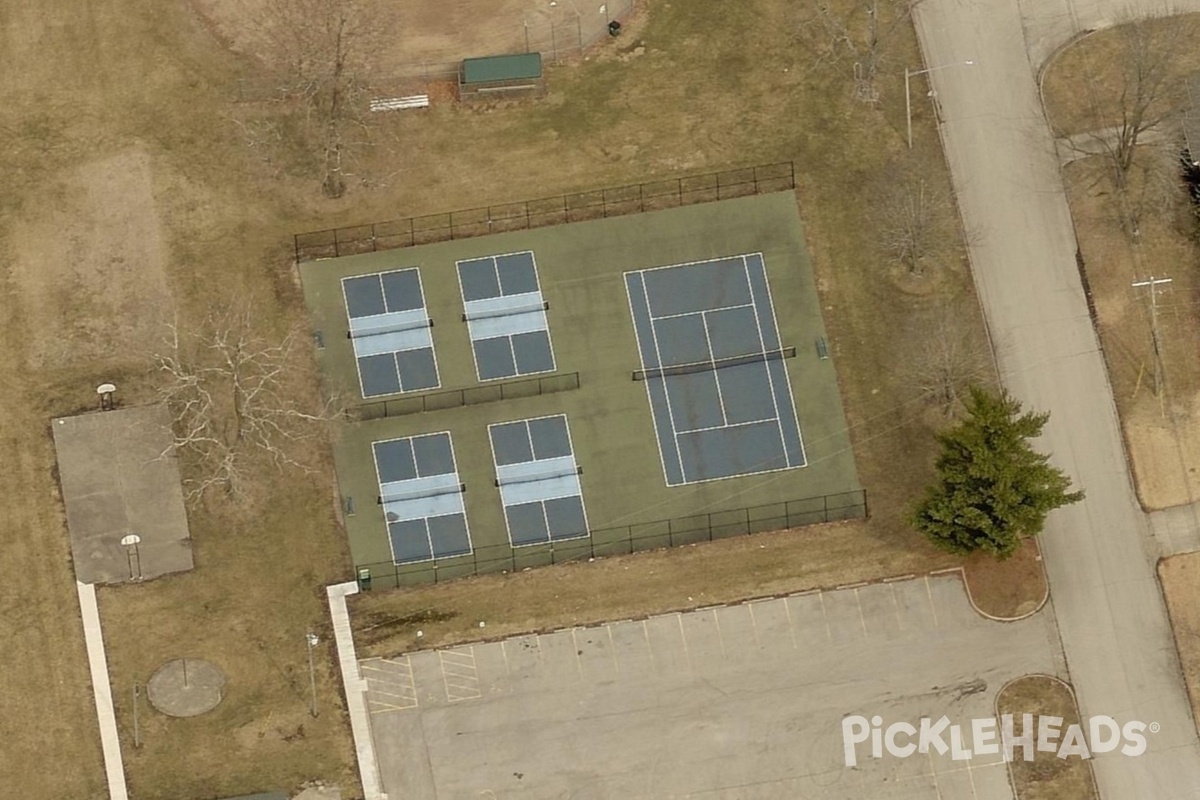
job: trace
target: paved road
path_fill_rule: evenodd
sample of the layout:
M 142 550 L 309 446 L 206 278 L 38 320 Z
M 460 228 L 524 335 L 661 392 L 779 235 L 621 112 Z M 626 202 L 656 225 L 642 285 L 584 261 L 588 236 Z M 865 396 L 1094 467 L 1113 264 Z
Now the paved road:
M 1134 758 L 1105 754 L 1094 763 L 1103 796 L 1112 800 L 1200 798 L 1200 750 L 1154 569 L 1157 549 L 1136 500 L 1125 465 L 1114 404 L 1074 263 L 1075 243 L 1052 138 L 1042 118 L 1035 85 L 1035 67 L 1077 29 L 1119 16 L 1117 3 L 1015 2 L 1008 0 L 924 0 L 915 11 L 918 31 L 929 66 L 974 59 L 974 67 L 931 72 L 946 123 L 942 132 L 966 227 L 982 232 L 972 251 L 976 280 L 997 347 L 1006 386 L 1028 406 L 1053 412 L 1043 445 L 1089 495 L 1085 502 L 1053 514 L 1043 539 L 1055 613 L 1083 715 L 1103 714 L 1161 724 L 1145 756 Z
M 1044 612 L 1021 622 L 999 625 L 973 612 L 957 576 L 896 582 L 663 616 L 361 662 L 384 788 L 392 798 L 508 798 L 524 800 L 659 800 L 682 797 L 712 800 L 1013 800 L 1005 765 L 996 754 L 955 761 L 948 753 L 871 759 L 869 744 L 859 745 L 857 767 L 846 768 L 840 725 L 845 714 L 881 715 L 889 724 L 945 715 L 969 730 L 970 720 L 993 716 L 996 691 L 1008 680 L 1029 672 L 1061 672 L 1062 662 L 1052 616 Z

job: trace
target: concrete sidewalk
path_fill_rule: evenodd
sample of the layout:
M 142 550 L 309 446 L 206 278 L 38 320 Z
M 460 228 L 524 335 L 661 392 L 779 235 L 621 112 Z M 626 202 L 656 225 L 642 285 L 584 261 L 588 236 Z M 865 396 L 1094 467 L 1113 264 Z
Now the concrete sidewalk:
M 128 800 L 128 796 L 105 651 L 96 595 L 94 585 L 77 582 L 77 592 L 81 610 L 89 667 L 97 713 L 110 800 Z

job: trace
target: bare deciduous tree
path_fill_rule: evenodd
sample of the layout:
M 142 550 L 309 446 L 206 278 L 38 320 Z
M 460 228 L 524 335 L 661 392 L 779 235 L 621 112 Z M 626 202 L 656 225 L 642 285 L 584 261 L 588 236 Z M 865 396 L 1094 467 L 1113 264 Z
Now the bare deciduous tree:
M 875 103 L 879 98 L 876 80 L 880 69 L 887 59 L 887 49 L 895 37 L 896 32 L 907 22 L 919 0 L 865 0 L 847 13 L 838 13 L 826 3 L 818 3 L 809 17 L 801 21 L 800 38 L 813 53 L 815 63 L 838 63 L 848 61 L 852 64 L 856 97 L 864 102 Z
M 1121 59 L 1120 86 L 1090 85 L 1088 90 L 1093 128 L 1089 135 L 1112 169 L 1114 185 L 1124 192 L 1134 168 L 1139 148 L 1146 134 L 1162 127 L 1164 123 L 1179 113 L 1184 90 L 1183 76 L 1179 71 L 1177 59 L 1181 49 L 1196 46 L 1186 40 L 1186 29 L 1168 19 L 1150 18 L 1125 21 L 1116 28 L 1120 45 L 1116 57 Z
M 937 404 L 946 416 L 951 416 L 970 386 L 985 384 L 994 373 L 991 354 L 986 342 L 974 334 L 982 326 L 970 323 L 979 316 L 979 311 L 961 302 L 944 304 L 919 318 L 913 334 L 916 338 L 912 374 L 914 388 Z
M 334 402 L 314 411 L 303 408 L 296 398 L 303 393 L 298 387 L 298 377 L 308 373 L 300 362 L 298 345 L 304 339 L 296 329 L 274 344 L 254 332 L 252 315 L 248 310 L 210 315 L 199 333 L 190 336 L 171 323 L 166 346 L 152 356 L 152 364 L 161 381 L 159 396 L 171 411 L 173 423 L 173 449 L 190 462 L 197 476 L 189 479 L 188 501 L 197 501 L 212 489 L 219 489 L 228 499 L 243 500 L 251 478 L 264 465 L 305 470 L 311 467 L 298 445 L 321 434 L 327 421 L 337 416 Z
M 878 191 L 873 216 L 877 242 L 889 260 L 906 268 L 911 273 L 921 275 L 930 257 L 945 257 L 959 245 L 953 197 L 948 190 L 932 183 L 915 167 L 903 165 L 886 170 Z
M 368 8 L 363 0 L 269 0 L 266 13 L 259 25 L 265 43 L 264 54 L 286 96 L 301 99 L 305 104 L 322 173 L 322 188 L 329 197 L 340 197 L 345 191 L 345 163 L 351 130 L 365 128 L 370 80 L 383 47 L 385 32 L 395 30 L 388 20 L 380 17 L 381 8 Z

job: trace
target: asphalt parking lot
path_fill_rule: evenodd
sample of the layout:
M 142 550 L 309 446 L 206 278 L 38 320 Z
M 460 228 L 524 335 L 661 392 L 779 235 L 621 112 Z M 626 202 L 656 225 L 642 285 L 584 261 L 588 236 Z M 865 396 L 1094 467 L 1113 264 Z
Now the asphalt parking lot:
M 581 800 L 664 798 L 854 800 L 1011 800 L 1007 771 L 997 755 L 954 761 L 948 753 L 871 759 L 868 745 L 859 745 L 857 767 L 845 767 L 841 725 L 846 714 L 881 715 L 885 724 L 945 716 L 968 727 L 972 718 L 992 716 L 995 694 L 1007 680 L 1032 672 L 1057 673 L 1060 660 L 1051 620 L 1043 613 L 1017 623 L 991 623 L 972 611 L 958 576 L 948 575 L 806 594 L 453 648 L 360 662 L 384 790 L 393 798 L 547 798 Z

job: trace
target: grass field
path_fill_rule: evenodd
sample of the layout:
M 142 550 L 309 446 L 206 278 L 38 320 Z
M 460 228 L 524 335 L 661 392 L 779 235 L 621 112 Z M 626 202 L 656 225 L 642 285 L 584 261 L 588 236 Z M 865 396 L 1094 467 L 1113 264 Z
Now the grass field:
M 1143 22 L 1144 38 L 1130 37 L 1121 24 L 1090 34 L 1064 49 L 1046 68 L 1042 80 L 1042 91 L 1048 118 L 1057 135 L 1066 136 L 1094 131 L 1121 123 L 1121 93 L 1126 67 L 1132 72 L 1139 61 L 1151 82 L 1160 72 L 1164 82 L 1153 92 L 1159 101 L 1149 104 L 1147 120 L 1173 113 L 1171 104 L 1178 101 L 1185 77 L 1200 69 L 1200 50 L 1191 46 L 1200 36 L 1200 13 L 1173 15 Z M 1144 51 L 1138 41 L 1149 43 L 1149 49 Z M 1140 52 L 1150 52 L 1150 56 L 1140 56 Z M 1169 121 L 1162 128 L 1171 128 Z M 1159 53 L 1168 54 L 1165 60 Z
M 711 575 L 716 562 L 735 573 L 726 592 L 900 573 L 956 563 L 926 546 L 903 524 L 903 508 L 930 474 L 933 429 L 944 422 L 901 369 L 925 338 L 918 320 L 949 297 L 971 298 L 970 278 L 957 254 L 919 280 L 894 281 L 871 235 L 874 187 L 905 158 L 902 66 L 920 59 L 906 24 L 888 44 L 877 107 L 853 100 L 852 59 L 821 60 L 802 9 L 780 0 L 719 4 L 649 3 L 643 27 L 589 60 L 552 71 L 549 96 L 535 103 L 500 103 L 468 109 L 446 104 L 381 121 L 355 162 L 355 183 L 342 201 L 326 202 L 281 125 L 279 141 L 247 134 L 280 109 L 236 102 L 238 78 L 255 76 L 253 60 L 230 52 L 189 5 L 112 0 L 81 7 L 53 1 L 5 8 L 0 117 L 6 190 L 0 198 L 0 312 L 9 337 L 0 365 L 13 379 L 0 386 L 6 421 L 0 468 L 11 498 L 3 523 L 5 580 L 0 586 L 1 735 L 6 743 L 0 779 L 13 797 L 103 797 L 103 775 L 47 426 L 48 418 L 90 407 L 94 385 L 112 379 L 126 404 L 153 397 L 145 356 L 164 317 L 193 327 L 213 308 L 251 301 L 263 333 L 278 336 L 305 317 L 299 287 L 289 263 L 291 233 L 774 160 L 796 160 L 802 212 L 862 482 L 871 495 L 873 518 L 800 538 L 746 539 L 685 550 L 647 605 L 689 601 L 688 575 Z M 210 506 L 191 513 L 197 571 L 186 576 L 100 593 L 130 784 L 136 797 L 151 800 L 294 787 L 310 777 L 341 780 L 353 796 L 352 760 L 326 637 L 319 652 L 319 719 L 306 716 L 304 632 L 326 618 L 319 585 L 349 576 L 350 564 L 335 519 L 331 477 L 263 472 L 259 494 L 270 498 L 256 518 Z M 213 659 L 230 675 L 229 698 L 212 716 L 177 722 L 143 715 L 145 746 L 136 752 L 129 738 L 131 688 L 164 660 L 186 654 Z M 916 104 L 917 160 L 929 181 L 948 182 L 927 106 Z M 551 601 L 563 571 L 524 574 L 532 601 L 505 613 L 534 616 Z M 866 22 L 852 3 L 832 4 L 860 34 Z M 483 615 L 508 601 L 495 596 L 480 601 Z M 967 336 L 984 337 L 978 316 L 971 316 Z M 635 562 L 656 569 L 658 553 Z

